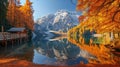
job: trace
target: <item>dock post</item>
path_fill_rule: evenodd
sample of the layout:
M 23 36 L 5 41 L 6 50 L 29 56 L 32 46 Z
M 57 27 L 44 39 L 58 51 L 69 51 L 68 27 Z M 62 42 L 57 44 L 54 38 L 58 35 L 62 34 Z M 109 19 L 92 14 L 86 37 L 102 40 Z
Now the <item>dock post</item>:
M 12 49 L 13 47 L 14 42 L 13 44 L 13 38 L 12 41 Z

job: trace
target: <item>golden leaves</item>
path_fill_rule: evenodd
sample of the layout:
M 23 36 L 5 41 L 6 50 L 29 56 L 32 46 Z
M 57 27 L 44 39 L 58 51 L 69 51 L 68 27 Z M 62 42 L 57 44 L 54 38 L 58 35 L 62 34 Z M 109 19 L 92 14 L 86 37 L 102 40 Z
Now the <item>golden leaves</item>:
M 118 48 L 118 45 L 120 48 L 120 43 L 119 45 L 120 41 L 120 40 L 113 40 L 113 42 L 110 42 L 110 38 L 109 33 L 104 33 L 104 37 L 102 39 L 102 43 L 100 44 L 96 44 L 94 43 L 95 41 L 91 39 L 90 38 L 90 43 L 88 44 L 85 43 L 85 37 L 84 39 L 81 35 L 77 40 L 75 38 L 71 36 L 71 37 L 69 36 L 74 34 L 76 33 L 72 33 L 70 32 L 73 32 L 71 31 L 68 32 L 70 33 L 71 33 L 71 34 L 69 34 L 68 40 L 70 42 L 80 47 L 80 49 L 84 50 L 88 52 L 94 56 L 96 57 L 96 59 L 90 58 L 88 58 L 89 63 L 100 64 L 98 63 L 103 64 L 119 64 L 119 60 L 115 60 L 117 59 L 115 58 L 120 59 L 118 56 L 114 56 L 111 52 L 111 48 L 106 47 L 105 45 L 110 44 L 107 46 L 112 46 L 110 45 L 115 44 L 113 46 Z M 98 38 L 99 40 L 102 38 Z
M 91 27 L 95 30 L 99 30 L 100 27 L 100 29 L 104 27 L 105 29 L 106 27 L 105 31 L 107 28 L 107 32 L 109 29 L 109 31 L 113 31 L 114 28 L 119 27 L 120 23 L 120 1 L 118 0 L 78 0 L 77 10 L 79 10 L 83 12 L 84 12 L 85 11 L 86 13 L 85 14 L 83 13 L 83 16 L 82 15 L 79 19 L 85 21 L 81 21 L 81 26 L 83 26 L 83 25 L 91 29 Z M 111 29 L 110 27 L 106 25 L 113 23 L 111 22 L 114 22 L 113 26 L 112 29 Z M 87 18 L 87 20 L 84 20 L 85 19 L 84 17 L 88 17 Z M 102 33 L 102 30 L 105 32 L 103 28 L 101 31 Z
M 111 51 L 111 48 L 107 48 L 105 45 L 109 44 L 108 46 L 114 45 L 114 47 L 118 47 L 120 45 L 118 45 L 120 41 L 119 39 L 117 43 L 116 43 L 115 39 L 117 39 L 119 37 L 120 27 L 120 0 L 78 0 L 77 10 L 79 10 L 83 12 L 82 16 L 79 17 L 80 21 L 80 24 L 77 26 L 69 30 L 68 32 L 69 34 L 67 35 L 71 37 L 68 37 L 68 40 L 73 43 L 80 47 L 81 49 L 85 50 L 94 55 L 97 57 L 97 60 L 91 59 L 89 59 L 89 63 L 93 63 L 110 64 L 115 64 L 119 62 L 119 60 L 115 60 L 117 59 L 115 58 L 120 59 L 119 57 L 114 56 L 110 55 L 113 54 L 109 51 Z M 94 31 L 106 37 L 102 37 L 103 39 L 101 40 L 101 38 L 97 38 L 97 40 L 100 40 L 102 41 L 102 43 L 98 45 L 92 42 L 96 42 L 90 39 L 90 44 L 86 44 L 85 42 L 85 38 L 82 37 L 82 35 L 86 30 L 90 30 L 90 32 L 93 32 Z M 114 33 L 113 35 L 113 38 L 115 38 L 112 42 L 110 36 L 112 36 L 112 34 L 110 32 Z M 79 36 L 79 37 L 76 36 L 80 35 Z M 78 33 L 80 34 L 75 34 Z
M 31 2 L 28 0 L 26 0 L 26 4 L 23 6 L 19 5 L 15 5 L 17 4 L 13 1 L 8 1 L 10 2 L 8 8 L 7 14 L 7 18 L 11 25 L 17 27 L 26 27 L 31 30 L 33 30 L 34 21 L 33 18 L 33 11 L 31 7 Z

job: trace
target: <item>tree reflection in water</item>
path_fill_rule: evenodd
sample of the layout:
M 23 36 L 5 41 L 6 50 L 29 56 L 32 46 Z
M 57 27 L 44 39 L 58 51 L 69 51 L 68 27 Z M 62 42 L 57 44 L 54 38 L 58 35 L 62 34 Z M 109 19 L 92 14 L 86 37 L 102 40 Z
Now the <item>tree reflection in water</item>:
M 75 44 L 81 48 L 82 49 L 87 51 L 93 55 L 97 57 L 97 59 L 89 59 L 88 61 L 89 63 L 100 64 L 98 63 L 103 64 L 119 64 L 120 62 L 120 39 L 119 38 L 115 38 L 111 40 L 110 38 L 111 37 L 107 35 L 109 34 L 105 34 L 105 36 L 101 37 L 92 37 L 88 40 L 86 40 L 86 38 L 82 36 L 77 37 L 77 35 L 73 33 L 74 34 L 69 34 L 68 41 L 69 41 L 74 44 Z M 89 41 L 89 44 L 86 43 L 86 41 Z M 73 35 L 75 36 L 70 36 Z

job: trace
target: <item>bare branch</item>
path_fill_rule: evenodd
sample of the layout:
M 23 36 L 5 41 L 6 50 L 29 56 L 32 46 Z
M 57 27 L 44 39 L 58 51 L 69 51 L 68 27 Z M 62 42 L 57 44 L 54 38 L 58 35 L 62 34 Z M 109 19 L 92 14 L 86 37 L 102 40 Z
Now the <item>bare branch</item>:
M 119 22 L 120 22 L 120 20 L 116 21 L 118 20 L 115 20 L 115 16 L 120 12 L 120 10 L 117 10 L 114 14 L 112 18 L 112 21 Z

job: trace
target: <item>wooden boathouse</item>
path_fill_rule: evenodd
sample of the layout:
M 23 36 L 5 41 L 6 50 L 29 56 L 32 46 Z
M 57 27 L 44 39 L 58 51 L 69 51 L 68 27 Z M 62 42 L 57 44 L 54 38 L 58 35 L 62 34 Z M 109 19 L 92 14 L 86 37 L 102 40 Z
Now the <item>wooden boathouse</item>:
M 12 27 L 14 28 L 10 28 L 7 32 L 0 32 L 0 45 L 9 45 L 20 44 L 28 40 L 27 30 L 24 28 L 20 28 Z

